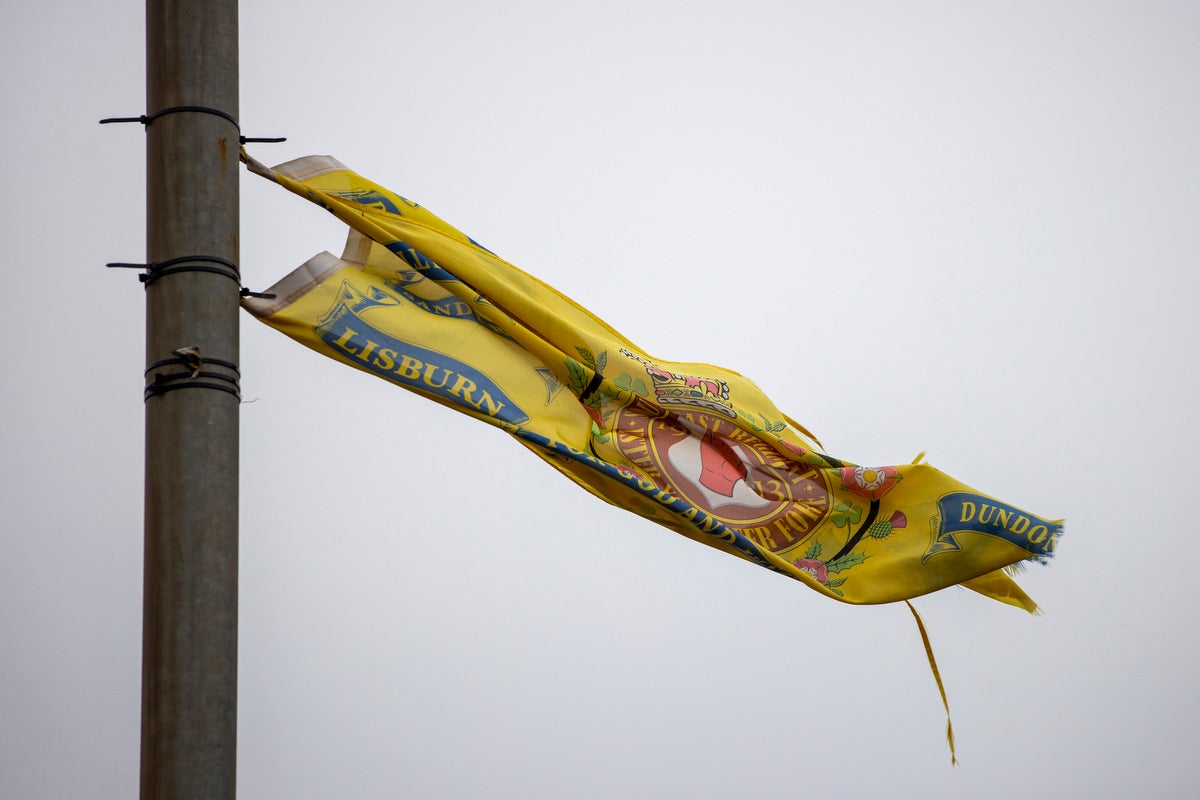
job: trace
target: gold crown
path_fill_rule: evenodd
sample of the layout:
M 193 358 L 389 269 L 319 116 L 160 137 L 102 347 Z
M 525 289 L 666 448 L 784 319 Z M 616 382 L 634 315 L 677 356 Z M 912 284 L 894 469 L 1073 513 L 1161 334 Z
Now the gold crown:
M 723 380 L 703 377 L 677 374 L 664 369 L 626 350 L 621 350 L 622 354 L 643 364 L 647 373 L 651 378 L 659 405 L 666 407 L 684 407 L 710 410 L 735 420 L 737 416 L 729 399 L 729 387 Z

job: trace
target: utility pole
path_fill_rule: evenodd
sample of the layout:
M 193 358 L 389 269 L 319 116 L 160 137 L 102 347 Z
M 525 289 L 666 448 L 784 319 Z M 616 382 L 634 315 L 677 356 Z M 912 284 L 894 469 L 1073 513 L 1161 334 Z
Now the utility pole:
M 146 356 L 143 658 L 141 737 L 141 797 L 145 800 L 173 798 L 234 798 L 236 793 L 238 548 L 239 272 L 238 8 L 236 0 L 146 0 L 147 69 L 147 193 Z

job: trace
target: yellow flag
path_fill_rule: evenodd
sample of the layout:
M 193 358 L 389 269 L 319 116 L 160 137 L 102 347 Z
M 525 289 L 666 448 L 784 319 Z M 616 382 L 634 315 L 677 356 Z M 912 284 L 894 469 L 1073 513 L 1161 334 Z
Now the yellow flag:
M 705 544 L 798 580 L 828 596 L 855 604 L 899 601 L 958 584 L 1033 612 L 1034 602 L 1001 570 L 1027 560 L 1043 561 L 1052 555 L 1063 526 L 978 492 L 926 464 L 862 466 L 824 454 L 811 434 L 781 412 L 750 380 L 723 368 L 654 358 L 567 297 L 506 262 L 422 207 L 348 170 L 330 157 L 306 157 L 271 169 L 246 158 L 251 169 L 334 213 L 351 228 L 342 258 L 319 254 L 272 287 L 273 299 L 245 298 L 246 310 L 310 348 L 501 428 L 582 487 L 604 500 Z

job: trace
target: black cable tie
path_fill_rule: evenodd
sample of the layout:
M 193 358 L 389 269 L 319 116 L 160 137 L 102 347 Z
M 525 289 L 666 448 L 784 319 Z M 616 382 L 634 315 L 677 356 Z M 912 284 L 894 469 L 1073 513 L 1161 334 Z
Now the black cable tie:
M 236 271 L 232 271 L 224 266 L 189 265 L 177 266 L 165 266 L 151 264 L 146 273 L 139 276 L 139 280 L 148 286 L 160 278 L 168 275 L 186 272 L 201 272 L 220 275 L 231 279 L 240 286 L 240 277 Z
M 155 373 L 147 385 L 147 392 L 155 387 L 176 381 L 191 381 L 199 379 L 207 379 L 223 381 L 231 385 L 236 386 L 240 380 L 236 377 L 230 376 L 221 373 L 201 370 L 194 373 L 190 371 L 176 372 L 165 372 Z
M 229 113 L 214 108 L 201 106 L 186 105 L 166 108 L 148 115 L 142 115 L 135 117 L 117 117 L 101 119 L 99 124 L 120 123 L 139 123 L 148 127 L 155 119 L 169 114 L 190 112 L 195 113 L 206 113 L 220 117 L 232 123 L 239 131 L 239 144 L 256 143 L 280 143 L 286 141 L 286 137 L 249 137 L 240 135 L 240 125 Z
M 194 374 L 190 372 L 156 373 L 146 386 L 144 392 L 144 400 L 179 389 L 190 388 L 215 389 L 226 392 L 240 399 L 239 379 L 219 373 L 203 371 Z M 215 383 L 209 381 L 220 381 Z
M 185 356 L 177 356 L 177 357 L 154 362 L 147 366 L 144 373 L 147 378 L 151 370 L 166 366 L 175 365 L 181 365 L 191 367 L 195 361 L 195 357 L 190 359 Z M 225 360 L 210 358 L 200 358 L 202 364 L 209 364 L 225 368 L 235 373 L 240 376 L 240 369 L 236 364 Z
M 226 360 L 203 357 L 198 346 L 176 348 L 171 351 L 173 358 L 164 359 L 151 363 L 143 373 L 148 380 L 144 392 L 144 400 L 181 388 L 203 388 L 220 390 L 232 394 L 240 400 L 240 370 L 236 364 Z M 155 370 L 174 365 L 184 366 L 187 371 L 171 372 L 156 372 Z M 209 365 L 223 368 L 231 371 L 233 375 L 203 369 Z
M 165 262 L 145 263 L 111 262 L 105 265 L 109 268 L 127 268 L 148 270 L 145 274 L 139 276 L 139 281 L 147 285 L 166 275 L 182 272 L 206 272 L 229 277 L 239 284 L 240 296 L 274 300 L 278 295 L 267 292 L 255 292 L 240 284 L 240 276 L 237 265 L 224 259 L 204 256 L 174 258 Z M 182 263 L 200 261 L 218 264 L 220 266 L 195 265 L 177 266 Z
M 212 256 L 184 256 L 160 262 L 143 263 L 111 262 L 105 265 L 109 268 L 135 268 L 146 269 L 145 273 L 139 276 L 139 281 L 147 285 L 167 275 L 184 272 L 205 272 L 230 278 L 241 287 L 239 267 L 229 260 Z M 193 262 L 204 262 L 199 264 Z
M 137 117 L 114 117 L 100 120 L 100 124 L 119 123 L 131 123 L 136 122 L 148 126 L 155 120 L 163 116 L 178 113 L 204 113 L 220 117 L 228 121 L 240 130 L 240 126 L 233 116 L 224 111 L 210 107 L 191 105 L 184 105 L 165 108 L 148 115 L 141 115 Z

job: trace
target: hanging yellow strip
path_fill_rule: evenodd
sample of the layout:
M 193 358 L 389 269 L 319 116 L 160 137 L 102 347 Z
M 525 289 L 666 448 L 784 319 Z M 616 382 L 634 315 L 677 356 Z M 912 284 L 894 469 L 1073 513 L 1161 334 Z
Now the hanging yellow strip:
M 924 646 L 930 668 L 936 683 L 947 717 L 947 739 L 952 759 L 952 765 L 957 765 L 955 743 L 947 696 L 926 629 L 920 616 L 911 602 L 905 601 L 915 620 Z

